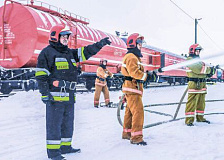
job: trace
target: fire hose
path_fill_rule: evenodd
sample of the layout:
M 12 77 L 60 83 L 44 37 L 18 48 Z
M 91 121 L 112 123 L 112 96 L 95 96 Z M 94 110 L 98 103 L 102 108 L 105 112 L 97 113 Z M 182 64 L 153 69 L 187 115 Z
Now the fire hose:
M 152 127 L 167 123 L 176 121 L 181 120 L 186 118 L 184 117 L 176 118 L 178 113 L 181 106 L 181 104 L 186 104 L 186 102 L 183 102 L 184 97 L 186 96 L 187 90 L 188 89 L 186 89 L 183 95 L 180 100 L 180 102 L 174 103 L 170 103 L 156 104 L 146 105 L 144 106 L 144 111 L 151 113 L 157 114 L 165 116 L 168 116 L 172 118 L 170 120 L 158 122 L 150 124 L 143 126 L 143 129 Z M 173 116 L 170 114 L 160 112 L 156 111 L 154 111 L 146 109 L 145 108 L 149 107 L 158 106 L 174 105 L 178 104 L 178 106 L 175 112 L 174 116 Z M 125 94 L 123 94 L 120 98 L 120 100 L 118 104 L 117 111 L 117 118 L 120 125 L 123 126 L 123 123 L 121 119 L 121 110 L 123 110 L 125 108 L 126 104 L 125 98 Z M 224 101 L 224 99 L 220 99 L 216 100 L 206 100 L 206 102 L 213 102 Z M 224 112 L 219 112 L 215 113 L 208 113 L 203 115 L 211 115 L 220 114 L 224 114 Z

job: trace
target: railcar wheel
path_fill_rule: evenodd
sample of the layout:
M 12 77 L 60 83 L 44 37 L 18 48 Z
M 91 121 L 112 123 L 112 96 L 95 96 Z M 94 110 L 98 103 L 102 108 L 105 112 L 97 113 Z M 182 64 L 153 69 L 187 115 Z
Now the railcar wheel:
M 0 92 L 4 94 L 8 94 L 12 91 L 12 87 L 8 84 L 7 83 L 3 83 L 1 87 Z

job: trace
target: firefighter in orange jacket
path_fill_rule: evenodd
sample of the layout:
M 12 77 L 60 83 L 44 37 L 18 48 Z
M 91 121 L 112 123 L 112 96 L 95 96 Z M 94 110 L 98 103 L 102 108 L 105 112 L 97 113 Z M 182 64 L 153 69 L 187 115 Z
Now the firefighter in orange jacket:
M 102 59 L 100 61 L 100 65 L 97 69 L 97 77 L 95 81 L 95 86 L 94 103 L 94 107 L 98 108 L 99 104 L 99 100 L 101 92 L 103 92 L 105 100 L 105 104 L 107 107 L 111 107 L 111 105 L 109 95 L 109 91 L 107 85 L 106 79 L 109 75 L 109 77 L 113 77 L 113 75 L 110 71 L 106 69 L 107 61 L 108 60 Z
M 147 145 L 147 144 L 143 139 L 143 131 L 142 133 L 144 118 L 144 113 L 142 100 L 143 88 L 143 82 L 148 79 L 152 79 L 155 75 L 154 75 L 153 76 L 151 72 L 147 73 L 144 73 L 144 69 L 142 65 L 141 66 L 141 62 L 140 58 L 143 57 L 141 53 L 142 44 L 144 37 L 139 35 L 138 33 L 133 33 L 135 34 L 130 35 L 127 40 L 127 47 L 128 51 L 124 57 L 123 59 L 121 71 L 124 77 L 124 82 L 122 88 L 123 93 L 125 93 L 126 101 L 127 99 L 127 104 L 125 112 L 123 130 L 122 138 L 130 140 L 131 144 L 143 145 Z

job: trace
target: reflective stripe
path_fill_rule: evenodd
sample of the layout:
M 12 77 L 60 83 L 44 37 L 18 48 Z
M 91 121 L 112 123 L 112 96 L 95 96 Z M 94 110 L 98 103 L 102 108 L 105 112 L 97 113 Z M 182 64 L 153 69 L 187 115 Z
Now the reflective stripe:
M 57 145 L 47 144 L 47 149 L 60 149 L 61 145 L 62 144 Z
M 86 59 L 86 58 L 84 54 L 84 47 L 80 47 L 82 48 L 78 48 L 78 52 L 79 62 L 85 61 Z
M 111 100 L 109 99 L 105 99 L 106 102 Z
M 122 90 L 123 91 L 127 91 L 137 93 L 142 95 L 142 91 L 135 89 L 123 87 Z
M 104 84 L 96 82 L 95 81 L 95 85 L 104 86 L 106 86 L 106 83 Z
M 42 71 L 37 71 L 35 74 L 36 78 L 38 76 L 43 76 L 48 75 L 46 72 Z
M 75 59 L 71 59 L 72 62 L 74 66 L 77 66 L 76 63 Z
M 65 58 L 55 58 L 55 62 L 67 62 L 67 59 Z
M 194 115 L 196 113 L 194 112 L 186 112 L 185 115 Z
M 196 112 L 186 112 L 185 115 L 185 117 L 194 117 L 195 113 Z
M 61 140 L 47 140 L 46 143 L 49 144 L 60 144 L 61 142 Z
M 49 77 L 50 73 L 47 69 L 43 68 L 35 68 L 36 74 L 35 72 L 35 76 L 38 76 L 40 72 L 40 74 L 48 75 Z M 38 72 L 39 72 L 39 73 L 38 74 Z M 46 73 L 43 73 L 44 72 Z
M 67 146 L 71 146 L 71 142 L 61 142 L 61 145 Z
M 202 111 L 196 110 L 196 115 L 204 115 L 204 111 Z
M 60 147 L 61 141 L 59 140 L 48 140 L 46 141 L 47 145 L 47 149 L 60 149 Z
M 61 138 L 61 145 L 68 146 L 72 145 L 71 144 L 72 138 Z
M 200 73 L 205 74 L 206 74 L 207 68 L 206 66 L 203 66 L 200 72 Z
M 50 92 L 52 96 L 57 96 L 68 97 L 69 95 L 69 93 L 59 92 Z
M 141 80 L 145 80 L 145 79 L 147 75 L 147 73 L 144 73 L 143 78 L 142 76 Z
M 207 92 L 207 88 L 203 88 L 200 90 L 192 89 L 188 89 L 188 93 L 206 93 Z
M 69 101 L 69 93 L 59 92 L 50 92 L 53 97 L 54 100 L 57 101 Z M 76 99 L 74 96 L 74 101 Z
M 84 54 L 84 47 L 82 47 L 82 61 L 85 61 L 86 59 L 86 58 Z
M 72 138 L 61 138 L 61 141 L 64 142 L 71 142 L 72 140 Z
M 131 132 L 131 129 L 123 129 L 123 132 L 127 132 L 125 133 Z
M 139 132 L 131 132 L 131 136 L 135 136 L 142 135 L 142 131 L 137 131 Z
M 99 101 L 94 101 L 94 105 L 98 105 L 99 103 Z
M 184 116 L 189 118 L 190 117 L 194 117 L 194 115 L 186 115 Z

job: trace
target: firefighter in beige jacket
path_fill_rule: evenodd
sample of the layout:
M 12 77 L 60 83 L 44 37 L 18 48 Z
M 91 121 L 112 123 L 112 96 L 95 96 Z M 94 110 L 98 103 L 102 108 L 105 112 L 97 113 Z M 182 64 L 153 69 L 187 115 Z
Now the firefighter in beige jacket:
M 106 69 L 107 61 L 108 60 L 102 59 L 100 61 L 100 65 L 97 69 L 97 77 L 95 81 L 95 86 L 94 103 L 94 107 L 98 108 L 99 104 L 99 101 L 101 92 L 103 92 L 105 100 L 105 105 L 109 107 L 112 107 L 110 106 L 111 102 L 110 104 L 109 91 L 107 85 L 106 79 L 109 75 L 109 77 L 113 77 L 113 75 L 110 71 Z
M 142 133 L 144 118 L 144 113 L 142 100 L 143 88 L 143 82 L 147 79 L 155 76 L 149 75 L 146 74 L 148 73 L 144 73 L 144 69 L 141 63 L 140 57 L 142 57 L 141 50 L 142 44 L 144 37 L 139 35 L 138 33 L 133 33 L 135 34 L 130 35 L 127 40 L 127 45 L 128 51 L 124 57 L 123 60 L 121 71 L 124 77 L 124 82 L 122 88 L 123 93 L 125 93 L 126 101 L 127 99 L 127 104 L 125 112 L 123 130 L 122 138 L 125 139 L 130 139 L 131 144 L 146 145 L 148 144 L 143 140 L 143 131 Z
M 207 94 L 206 79 L 206 78 L 210 77 L 214 74 L 215 74 L 216 69 L 213 67 L 208 66 L 204 63 L 201 61 L 198 62 L 187 66 L 187 75 L 189 80 L 188 85 L 188 100 L 186 104 L 185 114 L 186 116 L 185 122 L 187 126 L 194 126 L 193 124 L 195 115 L 196 113 L 196 118 L 197 122 L 202 122 L 210 124 L 210 121 L 209 121 L 204 118 L 205 102 L 205 95 Z M 198 44 L 194 44 L 190 46 L 189 51 L 189 55 L 188 60 L 191 60 L 195 58 L 199 58 L 200 52 L 203 48 Z

